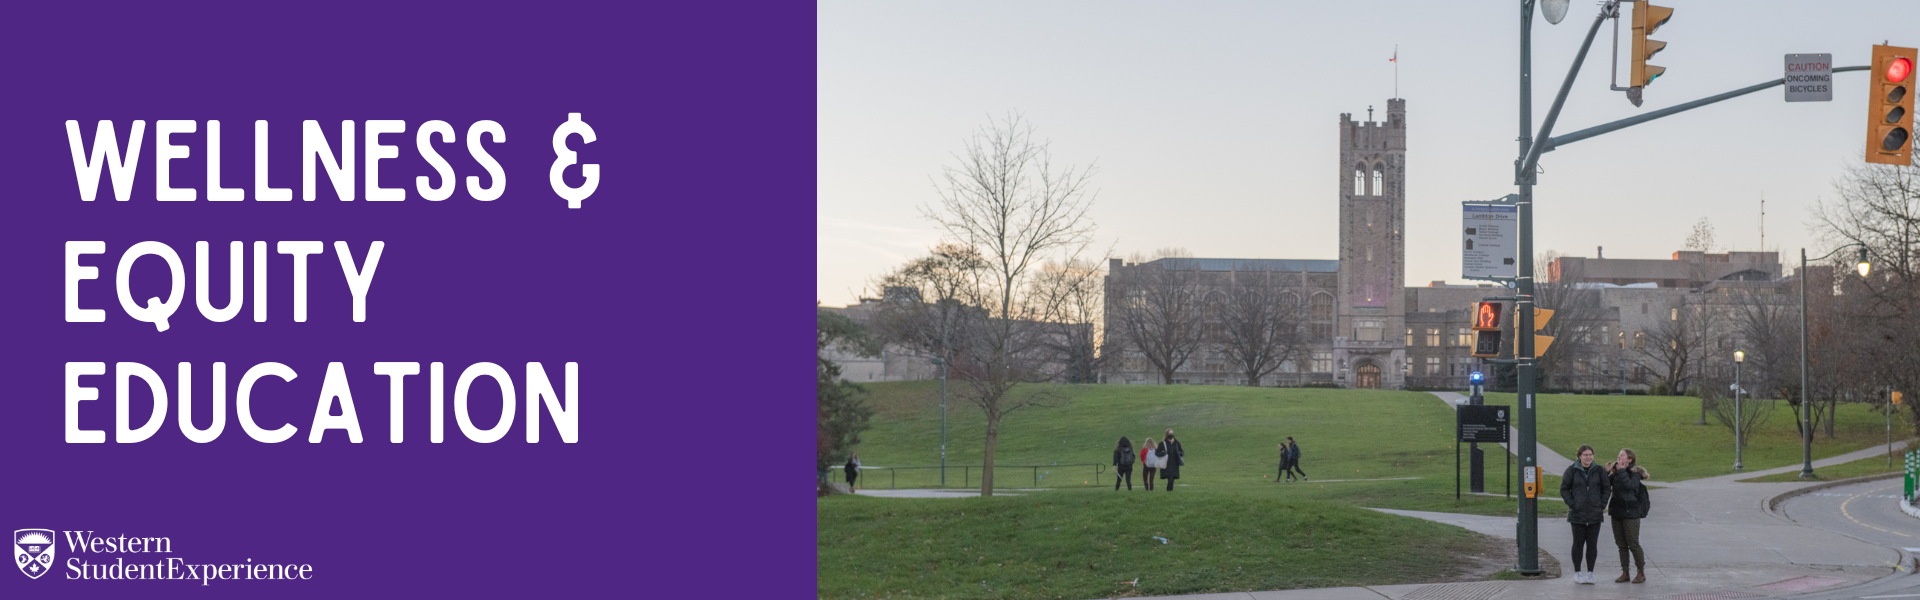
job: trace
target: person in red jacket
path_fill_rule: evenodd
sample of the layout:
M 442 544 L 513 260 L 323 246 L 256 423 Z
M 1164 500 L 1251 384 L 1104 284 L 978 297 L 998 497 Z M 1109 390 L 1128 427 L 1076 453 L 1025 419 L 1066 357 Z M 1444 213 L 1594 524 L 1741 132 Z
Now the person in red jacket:
M 1144 478 L 1145 489 L 1149 491 L 1154 490 L 1154 479 L 1157 471 L 1155 458 L 1153 454 L 1155 443 L 1151 437 L 1146 437 L 1140 450 L 1141 456 L 1140 463 L 1143 469 L 1142 473 Z

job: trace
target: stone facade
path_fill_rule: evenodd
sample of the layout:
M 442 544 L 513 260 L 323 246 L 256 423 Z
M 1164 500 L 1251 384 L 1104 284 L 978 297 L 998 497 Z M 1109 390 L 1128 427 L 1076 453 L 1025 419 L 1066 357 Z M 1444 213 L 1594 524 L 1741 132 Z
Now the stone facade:
M 1389 99 L 1386 122 L 1369 121 L 1356 123 L 1348 113 L 1340 115 L 1340 227 L 1338 317 L 1332 344 L 1337 382 L 1349 387 L 1398 389 L 1405 386 L 1406 340 L 1397 334 L 1405 328 L 1405 300 L 1400 290 L 1404 280 L 1405 176 L 1406 135 L 1405 100 Z

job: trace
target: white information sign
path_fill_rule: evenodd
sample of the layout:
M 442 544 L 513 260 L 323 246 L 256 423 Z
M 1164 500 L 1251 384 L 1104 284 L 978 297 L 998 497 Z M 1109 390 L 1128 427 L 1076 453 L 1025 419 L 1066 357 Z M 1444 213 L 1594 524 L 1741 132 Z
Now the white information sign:
M 1785 54 L 1784 86 L 1785 90 L 1785 102 L 1832 101 L 1832 70 L 1830 52 L 1820 54 Z
M 1518 219 L 1518 207 L 1513 205 L 1493 204 L 1463 204 L 1463 277 L 1474 279 L 1513 279 L 1517 275 Z

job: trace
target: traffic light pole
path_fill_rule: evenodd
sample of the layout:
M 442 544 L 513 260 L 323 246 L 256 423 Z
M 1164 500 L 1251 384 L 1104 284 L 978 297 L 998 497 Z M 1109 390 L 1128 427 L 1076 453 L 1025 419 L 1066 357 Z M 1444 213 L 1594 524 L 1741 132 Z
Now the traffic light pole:
M 1532 400 L 1534 362 L 1522 357 L 1534 351 L 1531 338 L 1533 285 L 1532 212 L 1532 177 L 1515 172 L 1519 183 L 1518 215 L 1520 223 L 1516 287 L 1518 320 L 1514 329 L 1517 339 L 1517 390 L 1520 400 L 1516 415 L 1518 438 L 1513 446 L 1523 470 L 1536 467 L 1535 418 Z M 1534 0 L 1522 0 L 1520 20 L 1519 151 L 1522 161 L 1516 161 L 1517 169 L 1533 145 L 1531 105 L 1531 28 Z M 1517 572 L 1524 575 L 1543 574 L 1538 558 L 1537 498 L 1522 495 L 1518 500 L 1517 529 Z
M 1600 26 L 1617 8 L 1617 1 L 1611 0 L 1605 4 L 1593 23 L 1537 135 L 1533 135 L 1531 109 L 1531 27 L 1534 0 L 1522 0 L 1521 12 L 1520 135 L 1515 177 L 1519 190 L 1518 212 L 1519 224 L 1518 265 L 1515 279 L 1517 290 L 1516 354 L 1518 407 L 1516 411 L 1518 438 L 1514 445 L 1522 470 L 1537 468 L 1537 453 L 1535 407 L 1536 364 L 1535 353 L 1535 298 L 1532 188 L 1535 181 L 1535 166 L 1541 149 L 1538 141 L 1549 136 Z M 1538 492 L 1532 497 L 1520 497 L 1517 518 L 1518 572 L 1525 576 L 1543 573 L 1538 560 Z

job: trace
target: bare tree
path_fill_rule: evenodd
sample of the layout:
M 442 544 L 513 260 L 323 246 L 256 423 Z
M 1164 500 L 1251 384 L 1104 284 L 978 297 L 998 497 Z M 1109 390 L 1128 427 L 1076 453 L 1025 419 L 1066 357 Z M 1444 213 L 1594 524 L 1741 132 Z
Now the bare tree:
M 1668 307 L 1668 318 L 1659 320 L 1657 325 L 1642 332 L 1646 337 L 1644 344 L 1636 343 L 1633 347 L 1634 352 L 1658 368 L 1655 376 L 1668 394 L 1681 395 L 1688 393 L 1697 372 L 1706 341 L 1706 333 L 1711 327 L 1712 313 L 1695 306 L 1686 306 L 1682 303 Z M 1702 403 L 1701 425 L 1705 423 L 1706 405 Z
M 1708 217 L 1702 217 L 1693 227 L 1685 243 L 1684 249 L 1706 253 L 1712 252 L 1716 246 L 1715 231 Z
M 958 296 L 980 310 L 978 318 L 963 319 L 951 334 L 952 374 L 966 383 L 956 394 L 980 407 L 986 418 L 982 496 L 993 494 L 995 452 L 1003 418 L 1014 412 L 1055 398 L 1041 389 L 1021 389 L 1022 384 L 1054 380 L 1066 364 L 1057 354 L 1056 325 L 1070 312 L 1071 298 L 1060 286 L 1036 284 L 1043 264 L 1050 260 L 1069 265 L 1083 258 L 1095 232 L 1088 212 L 1094 197 L 1089 187 L 1094 168 L 1055 165 L 1047 141 L 1035 139 L 1035 128 L 1016 113 L 980 128 L 954 157 L 958 161 L 934 181 L 940 201 L 921 210 L 925 217 L 939 226 L 951 241 L 976 253 L 981 266 Z
M 1069 383 L 1097 383 L 1105 358 L 1100 351 L 1103 346 L 1102 331 L 1104 303 L 1102 277 L 1103 273 L 1097 262 L 1086 260 L 1075 260 L 1067 263 L 1048 262 L 1043 266 L 1034 284 L 1042 289 L 1035 290 L 1035 296 L 1057 297 L 1061 304 L 1058 318 L 1052 322 L 1054 332 L 1047 337 L 1066 365 L 1065 379 Z
M 1244 375 L 1248 386 L 1259 386 L 1262 379 L 1285 363 L 1297 359 L 1307 345 L 1303 311 L 1293 294 L 1288 293 L 1278 274 L 1270 270 L 1236 271 L 1224 300 L 1213 315 L 1219 326 L 1214 340 L 1224 357 Z
M 1610 340 L 1603 329 L 1618 322 L 1618 312 L 1602 303 L 1598 290 L 1581 283 L 1583 274 L 1563 263 L 1564 271 L 1549 277 L 1546 270 L 1558 255 L 1548 251 L 1537 260 L 1535 298 L 1538 308 L 1555 311 L 1539 334 L 1555 338 L 1536 361 L 1540 374 L 1549 387 L 1567 388 L 1594 385 L 1597 375 L 1597 357 L 1608 351 Z
M 1837 286 L 1841 292 L 1829 311 L 1809 306 L 1809 318 L 1816 323 L 1809 341 L 1811 355 L 1822 360 L 1810 366 L 1810 376 L 1846 370 L 1848 365 L 1871 365 L 1857 375 L 1874 379 L 1854 382 L 1868 398 L 1881 394 L 1886 386 L 1910 390 L 1920 385 L 1920 328 L 1920 228 L 1920 168 L 1860 163 L 1854 163 L 1835 185 L 1837 197 L 1818 204 L 1816 229 L 1831 247 L 1854 242 L 1866 246 L 1873 266 L 1870 277 L 1847 277 Z M 1906 423 L 1920 435 L 1920 404 L 1910 405 Z M 1839 332 L 1838 327 L 1818 322 L 1829 317 L 1845 323 L 1844 335 L 1824 335 L 1822 330 Z M 1853 260 L 1844 254 L 1835 258 L 1837 272 L 1846 272 Z M 1841 356 L 1826 356 L 1832 349 L 1842 352 Z
M 1175 375 L 1200 348 L 1205 340 L 1205 319 L 1200 276 L 1197 266 L 1185 251 L 1180 249 L 1161 249 L 1155 261 L 1136 260 L 1137 266 L 1113 277 L 1108 305 L 1124 339 L 1121 345 L 1139 354 L 1161 373 L 1163 384 L 1173 384 Z

